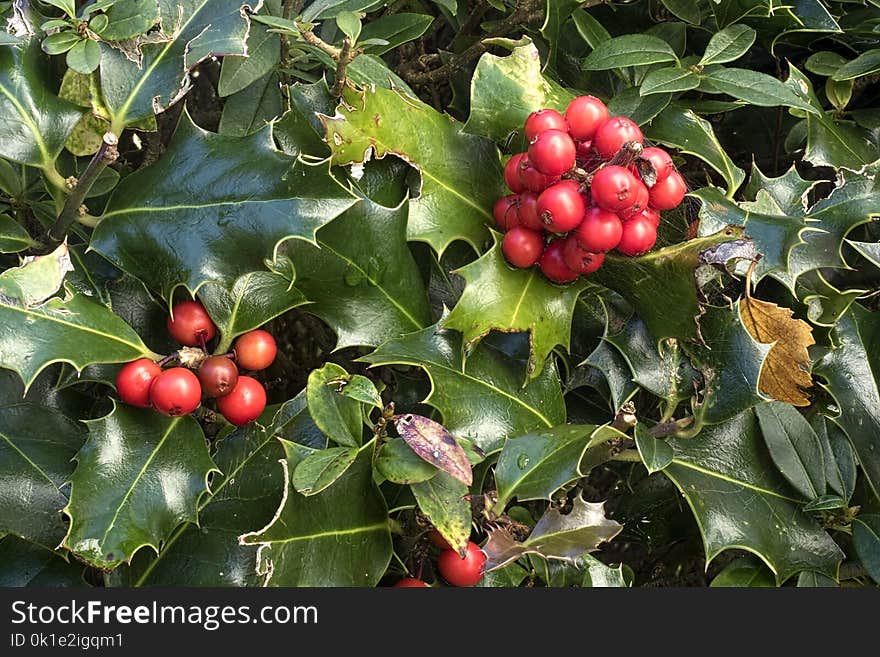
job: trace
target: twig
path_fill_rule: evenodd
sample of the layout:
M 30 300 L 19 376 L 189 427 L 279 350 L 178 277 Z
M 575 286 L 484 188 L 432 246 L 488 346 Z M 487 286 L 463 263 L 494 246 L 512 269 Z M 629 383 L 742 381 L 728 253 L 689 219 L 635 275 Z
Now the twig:
M 290 43 L 288 33 L 281 32 L 281 51 L 279 67 L 282 73 L 283 81 L 286 85 L 290 83 L 288 76 L 285 72 L 290 62 Z M 289 21 L 292 17 L 297 16 L 301 13 L 304 0 L 283 0 L 282 9 L 282 18 Z
M 357 54 L 352 48 L 351 38 L 347 37 L 343 40 L 343 45 L 336 63 L 335 81 L 331 91 L 331 96 L 338 98 L 341 96 L 346 82 L 346 71 L 348 66 Z
M 71 226 L 80 214 L 84 200 L 93 185 L 104 168 L 118 158 L 117 139 L 116 135 L 111 132 L 106 132 L 103 136 L 101 145 L 69 194 L 55 223 L 49 231 L 49 238 L 54 242 L 61 242 L 66 236 Z
M 694 421 L 694 417 L 686 417 L 679 420 L 660 423 L 655 425 L 648 430 L 648 435 L 654 438 L 658 438 L 675 435 L 684 429 L 692 425 Z

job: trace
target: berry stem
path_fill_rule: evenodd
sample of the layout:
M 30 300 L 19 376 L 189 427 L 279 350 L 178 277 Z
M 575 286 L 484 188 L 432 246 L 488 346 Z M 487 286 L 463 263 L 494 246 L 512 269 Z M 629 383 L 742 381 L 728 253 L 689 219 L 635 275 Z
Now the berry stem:
M 158 361 L 158 366 L 163 367 L 169 363 L 179 358 L 179 351 L 174 351 Z

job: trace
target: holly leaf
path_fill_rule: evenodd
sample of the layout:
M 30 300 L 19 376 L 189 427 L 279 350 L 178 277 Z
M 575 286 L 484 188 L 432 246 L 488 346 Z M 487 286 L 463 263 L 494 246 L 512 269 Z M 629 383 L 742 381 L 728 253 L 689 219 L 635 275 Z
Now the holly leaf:
M 638 423 L 634 429 L 634 433 L 637 449 L 642 461 L 650 475 L 662 470 L 672 462 L 674 455 L 673 449 L 667 441 L 653 437 L 649 434 L 646 426 L 642 423 Z
M 531 349 L 527 372 L 530 379 L 540 374 L 547 358 L 557 344 L 569 349 L 572 318 L 578 297 L 587 284 L 584 279 L 560 289 L 545 278 L 537 268 L 521 269 L 513 268 L 506 263 L 497 234 L 493 231 L 494 245 L 487 253 L 475 261 L 453 272 L 463 277 L 467 283 L 462 296 L 443 323 L 444 327 L 462 331 L 466 353 L 472 350 L 476 344 L 492 330 L 507 332 L 528 332 Z
M 246 57 L 224 57 L 218 84 L 218 94 L 222 97 L 230 96 L 245 89 L 254 82 L 270 73 L 279 62 L 281 51 L 281 38 L 278 33 L 270 32 L 268 28 L 262 25 L 252 25 L 247 37 L 247 48 Z
M 86 583 L 83 577 L 84 566 L 76 561 L 68 561 L 60 554 L 35 543 L 24 540 L 12 535 L 8 535 L 0 539 L 0 587 L 16 588 L 31 587 L 53 588 L 70 587 L 85 587 Z
M 859 304 L 853 304 L 831 331 L 831 337 L 835 348 L 829 351 L 813 368 L 813 372 L 826 380 L 824 387 L 834 398 L 840 411 L 835 421 L 846 433 L 857 455 L 866 479 L 875 496 L 880 497 L 880 460 L 876 456 L 880 451 L 880 399 L 878 347 L 880 343 L 880 322 L 876 313 L 871 313 Z
M 705 427 L 696 439 L 670 439 L 675 452 L 673 462 L 663 470 L 683 494 L 699 525 L 708 564 L 726 549 L 745 549 L 757 555 L 773 572 L 777 586 L 804 569 L 835 577 L 844 553 L 814 519 L 801 510 L 803 501 L 778 472 L 758 436 L 758 424 L 753 411 L 746 411 L 720 424 Z
M 313 370 L 308 376 L 307 394 L 309 413 L 320 430 L 331 440 L 339 445 L 350 447 L 358 447 L 362 441 L 363 428 L 361 403 L 343 394 L 342 390 L 349 374 L 341 367 L 333 363 L 327 363 L 322 368 Z
M 487 137 L 495 141 L 504 141 L 512 132 L 521 131 L 525 120 L 530 113 L 541 108 L 551 108 L 561 112 L 575 96 L 543 74 L 540 53 L 531 40 L 523 37 L 522 41 L 494 40 L 498 44 L 511 49 L 511 54 L 503 57 L 485 52 L 480 58 L 471 80 L 470 114 L 464 128 L 466 132 Z
M 829 283 L 820 271 L 810 271 L 799 277 L 797 284 L 798 297 L 807 308 L 807 316 L 811 323 L 825 327 L 833 327 L 857 299 L 869 293 L 868 289 L 852 289 L 840 290 Z
M 779 402 L 772 402 L 755 406 L 755 411 L 765 443 L 773 461 L 780 472 L 793 487 L 808 500 L 814 500 L 824 495 L 826 488 L 825 465 L 823 449 L 815 432 L 805 418 L 791 405 Z
M 776 177 L 766 176 L 753 161 L 748 183 L 743 190 L 745 196 L 755 201 L 765 197 L 766 201 L 757 205 L 742 204 L 745 208 L 758 211 L 762 207 L 773 207 L 776 214 L 792 217 L 805 216 L 809 206 L 809 194 L 820 181 L 815 180 L 809 181 L 802 178 L 794 164 L 783 175 Z
M 19 223 L 9 216 L 5 214 L 0 214 L 0 253 L 16 253 L 32 247 L 38 244 Z
M 327 165 L 309 166 L 274 149 L 270 127 L 245 138 L 232 138 L 201 130 L 185 114 L 160 162 L 129 175 L 117 186 L 91 239 L 92 248 L 170 300 L 176 287 L 185 286 L 193 295 L 205 282 L 215 282 L 231 289 L 240 277 L 250 272 L 265 270 L 264 259 L 274 260 L 279 246 L 285 240 L 296 238 L 314 242 L 317 229 L 352 206 L 357 200 L 328 175 Z
M 774 574 L 767 568 L 765 564 L 755 557 L 750 556 L 737 559 L 729 564 L 712 580 L 710 587 L 716 588 L 721 587 L 775 587 L 775 581 Z
M 444 426 L 428 418 L 413 414 L 394 416 L 393 421 L 396 430 L 409 447 L 422 459 L 466 486 L 473 484 L 473 473 L 465 450 Z
M 522 370 L 517 363 L 485 342 L 476 348 L 465 363 L 462 358 L 462 343 L 460 334 L 434 326 L 386 342 L 373 352 L 360 359 L 373 365 L 405 364 L 424 369 L 431 380 L 432 388 L 425 402 L 436 408 L 443 415 L 443 424 L 452 434 L 467 437 L 487 453 L 499 448 L 507 436 L 521 434 L 537 428 L 548 428 L 564 423 L 566 415 L 555 364 L 550 362 L 532 382 L 522 388 Z M 462 404 L 461 399 L 468 399 L 470 403 Z
M 173 3 L 159 2 L 159 18 L 161 29 L 158 33 L 147 35 L 125 49 L 104 45 L 102 49 L 100 79 L 103 96 L 110 113 L 113 133 L 120 134 L 125 127 L 164 111 L 187 93 L 191 85 L 190 71 L 203 60 L 213 56 L 247 55 L 247 38 L 250 27 L 249 13 L 245 9 L 249 5 L 239 0 L 215 0 L 211 2 L 200 0 L 182 0 Z
M 306 447 L 281 439 L 286 456 L 281 462 L 287 487 L 286 494 L 272 521 L 262 530 L 241 535 L 240 544 L 258 546 L 257 574 L 265 577 L 264 586 L 374 586 L 384 574 L 392 555 L 392 546 L 386 504 L 372 477 L 373 440 L 360 448 L 356 460 L 334 484 L 320 493 L 306 497 L 295 491 L 289 480 L 289 473 L 311 452 Z
M 18 45 L 5 45 L 0 48 L 0 113 L 4 118 L 0 125 L 0 157 L 24 164 L 54 170 L 54 164 L 67 139 L 84 110 L 57 97 L 52 90 L 48 67 L 44 63 L 37 39 Z
M 318 231 L 315 245 L 301 241 L 289 244 L 289 255 L 297 265 L 296 286 L 311 303 L 309 311 L 324 320 L 337 334 L 337 349 L 353 346 L 377 346 L 387 339 L 423 328 L 430 323 L 430 310 L 420 274 L 406 242 L 407 220 L 409 204 L 405 202 L 395 208 L 386 208 L 367 199 L 361 199 L 354 207 Z
M 58 292 L 62 285 L 67 273 L 73 270 L 67 244 L 62 242 L 52 253 L 40 256 L 31 256 L 24 259 L 21 266 L 10 268 L 0 272 L 0 298 L 10 301 L 16 300 L 26 307 L 35 307 Z
M 83 443 L 85 432 L 80 424 L 69 419 L 53 408 L 30 402 L 23 402 L 0 408 L 0 534 L 10 533 L 49 549 L 56 548 L 65 534 L 65 524 L 61 511 L 67 503 L 67 496 L 62 490 L 73 469 L 71 459 Z
M 638 392 L 638 386 L 633 379 L 633 374 L 623 356 L 612 346 L 606 342 L 601 341 L 580 366 L 587 365 L 599 371 L 607 383 L 610 394 L 611 411 L 616 412 Z M 578 377 L 581 372 L 589 376 L 591 372 L 578 369 L 567 384 L 571 388 L 576 387 L 582 383 Z
M 101 569 L 110 570 L 127 561 L 142 547 L 150 546 L 158 553 L 160 545 L 181 522 L 196 522 L 198 500 L 208 489 L 208 475 L 217 469 L 209 454 L 204 436 L 197 422 L 190 416 L 169 418 L 150 410 L 119 405 L 104 417 L 86 422 L 89 429 L 89 439 L 76 456 L 77 466 L 71 478 L 70 500 L 64 511 L 71 521 L 63 545 L 85 561 Z
M 556 587 L 627 588 L 632 586 L 634 577 L 632 571 L 627 566 L 620 564 L 613 568 L 605 564 L 589 554 L 585 554 L 573 562 L 544 559 L 536 555 L 530 555 L 528 559 L 537 576 L 549 587 Z
M 305 496 L 318 494 L 337 481 L 354 462 L 358 454 L 358 449 L 353 447 L 339 447 L 315 450 L 301 461 L 294 470 L 291 476 L 291 484 L 295 490 Z
M 155 0 L 130 0 L 126 2 L 115 3 L 104 10 L 110 24 L 101 32 L 102 39 L 119 41 L 132 38 L 147 32 L 155 23 L 159 17 L 159 3 Z
M 471 504 L 468 498 L 468 487 L 445 472 L 438 472 L 437 475 L 426 481 L 418 483 L 413 483 L 410 487 L 420 510 L 447 541 L 451 547 L 457 551 L 463 559 L 467 553 L 467 546 L 471 531 Z
M 477 251 L 486 237 L 486 224 L 492 221 L 491 208 L 496 199 L 503 194 L 503 177 L 497 149 L 491 141 L 464 133 L 458 123 L 424 103 L 398 91 L 375 87 L 362 92 L 349 88 L 344 93 L 344 101 L 334 117 L 321 115 L 334 164 L 360 164 L 372 157 L 383 158 L 389 153 L 401 157 L 415 167 L 422 174 L 419 195 L 409 201 L 408 240 L 427 242 L 440 255 L 454 240 L 464 240 Z

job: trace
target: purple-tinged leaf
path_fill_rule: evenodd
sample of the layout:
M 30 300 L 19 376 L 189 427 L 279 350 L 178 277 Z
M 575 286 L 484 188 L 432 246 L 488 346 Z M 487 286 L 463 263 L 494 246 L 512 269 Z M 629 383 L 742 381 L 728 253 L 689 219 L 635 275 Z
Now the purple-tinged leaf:
M 467 486 L 471 485 L 473 478 L 471 466 L 465 451 L 446 428 L 434 421 L 419 415 L 408 414 L 394 416 L 394 425 L 399 434 L 418 456 Z

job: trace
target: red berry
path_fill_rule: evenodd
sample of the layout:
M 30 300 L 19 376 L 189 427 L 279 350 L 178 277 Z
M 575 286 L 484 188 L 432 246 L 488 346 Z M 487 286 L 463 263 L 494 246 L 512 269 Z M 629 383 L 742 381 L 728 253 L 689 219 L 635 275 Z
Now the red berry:
M 199 368 L 197 375 L 204 393 L 207 397 L 218 398 L 226 395 L 234 388 L 238 380 L 239 372 L 235 362 L 224 356 L 213 356 L 206 359 Z
M 557 239 L 547 246 L 539 261 L 539 265 L 544 275 L 553 282 L 562 284 L 574 281 L 578 276 L 577 272 L 571 270 L 566 264 L 564 258 L 564 248 L 565 240 Z
M 169 332 L 176 341 L 185 346 L 197 346 L 201 344 L 199 339 L 203 337 L 206 342 L 212 339 L 216 333 L 216 327 L 201 303 L 187 300 L 175 304 L 172 309 L 172 314 L 167 320 L 166 325 Z
M 563 252 L 563 257 L 568 268 L 577 273 L 583 275 L 590 274 L 598 270 L 601 266 L 605 258 L 605 253 L 593 253 L 585 250 L 577 239 L 573 236 L 569 236 L 565 241 Z
M 542 173 L 549 176 L 559 176 L 569 170 L 575 165 L 576 149 L 574 142 L 567 132 L 555 129 L 551 129 L 540 133 L 531 141 L 528 150 L 529 161 Z
M 506 231 L 519 224 L 518 215 L 518 196 L 514 194 L 503 197 L 497 200 L 493 207 L 493 216 L 497 225 L 502 231 Z
M 657 233 L 656 229 L 649 218 L 642 214 L 633 217 L 629 220 L 623 223 L 623 233 L 620 242 L 616 248 L 621 253 L 628 256 L 636 256 L 648 251 L 654 246 L 657 237 Z
M 555 181 L 557 177 L 553 176 L 547 176 L 534 167 L 527 156 L 520 159 L 519 168 L 519 177 L 522 184 L 527 190 L 534 192 L 539 193 Z
M 602 158 L 609 159 L 615 155 L 625 143 L 634 141 L 641 144 L 643 140 L 642 132 L 636 124 L 627 117 L 612 117 L 599 126 L 592 140 L 592 144 Z
M 659 181 L 650 189 L 649 198 L 650 205 L 658 210 L 670 210 L 676 207 L 682 202 L 687 190 L 687 186 L 683 178 L 677 171 L 674 171 L 665 178 Z
M 578 190 L 578 184 L 573 181 L 563 181 L 547 188 L 538 198 L 537 209 L 540 219 L 549 231 L 557 233 L 565 233 L 576 227 L 584 217 L 585 205 L 582 197 Z
M 655 170 L 657 181 L 663 180 L 673 172 L 675 171 L 675 167 L 671 157 L 665 150 L 657 147 L 650 147 L 643 149 L 640 157 L 650 162 Z
M 646 207 L 640 214 L 647 218 L 651 222 L 655 229 L 658 228 L 661 220 L 661 216 L 658 211 L 651 207 Z
M 502 250 L 507 260 L 515 267 L 524 268 L 530 267 L 536 263 L 541 256 L 544 244 L 540 233 L 524 227 L 516 227 L 506 234 L 502 242 Z
M 615 213 L 594 206 L 587 209 L 583 220 L 573 234 L 585 250 L 593 253 L 606 252 L 616 247 L 620 240 L 623 230 L 621 220 Z
M 633 190 L 632 204 L 618 212 L 621 219 L 625 220 L 641 212 L 648 207 L 649 201 L 649 192 L 647 187 L 637 179 L 636 185 Z
M 453 586 L 466 587 L 475 585 L 482 579 L 484 566 L 487 559 L 486 555 L 474 542 L 468 542 L 466 555 L 463 560 L 455 550 L 445 550 L 439 556 L 437 564 L 438 570 L 445 580 Z
M 245 333 L 237 339 L 234 348 L 235 357 L 240 368 L 247 370 L 261 370 L 270 366 L 276 357 L 277 351 L 277 345 L 272 335 L 264 330 L 259 329 Z
M 151 403 L 156 410 L 165 415 L 172 416 L 177 416 L 189 414 L 199 406 L 202 392 L 199 380 L 193 372 L 183 367 L 175 367 L 164 371 L 154 378 L 149 394 Z
M 571 101 L 565 112 L 565 119 L 568 125 L 570 135 L 575 139 L 582 140 L 592 139 L 598 127 L 611 117 L 608 108 L 601 100 L 592 96 L 580 96 Z
M 631 206 L 636 201 L 637 185 L 643 185 L 629 170 L 620 166 L 610 165 L 601 168 L 594 174 L 591 187 L 591 196 L 595 204 L 604 209 L 615 212 Z
M 410 577 L 408 577 L 398 581 L 398 582 L 393 585 L 394 588 L 430 588 L 430 585 L 419 579 Z
M 258 418 L 265 408 L 266 404 L 266 392 L 262 385 L 254 378 L 247 376 L 239 376 L 237 384 L 231 392 L 217 400 L 217 408 L 227 421 L 236 426 L 242 426 Z
M 540 219 L 537 208 L 537 202 L 538 196 L 535 192 L 527 191 L 519 195 L 517 211 L 517 216 L 519 225 L 534 230 L 543 230 L 544 226 Z
M 145 408 L 150 407 L 150 400 L 149 395 L 152 382 L 162 371 L 160 366 L 152 360 L 145 358 L 141 358 L 124 365 L 117 374 L 116 381 L 116 388 L 121 400 L 130 405 Z
M 548 130 L 553 129 L 563 131 L 568 131 L 568 126 L 565 119 L 560 113 L 555 110 L 545 108 L 531 113 L 527 118 L 524 124 L 526 139 L 530 142 L 539 134 Z
M 519 193 L 526 189 L 519 177 L 519 170 L 520 163 L 526 153 L 517 153 L 512 156 L 505 165 L 504 170 L 504 175 L 505 183 L 512 192 Z

